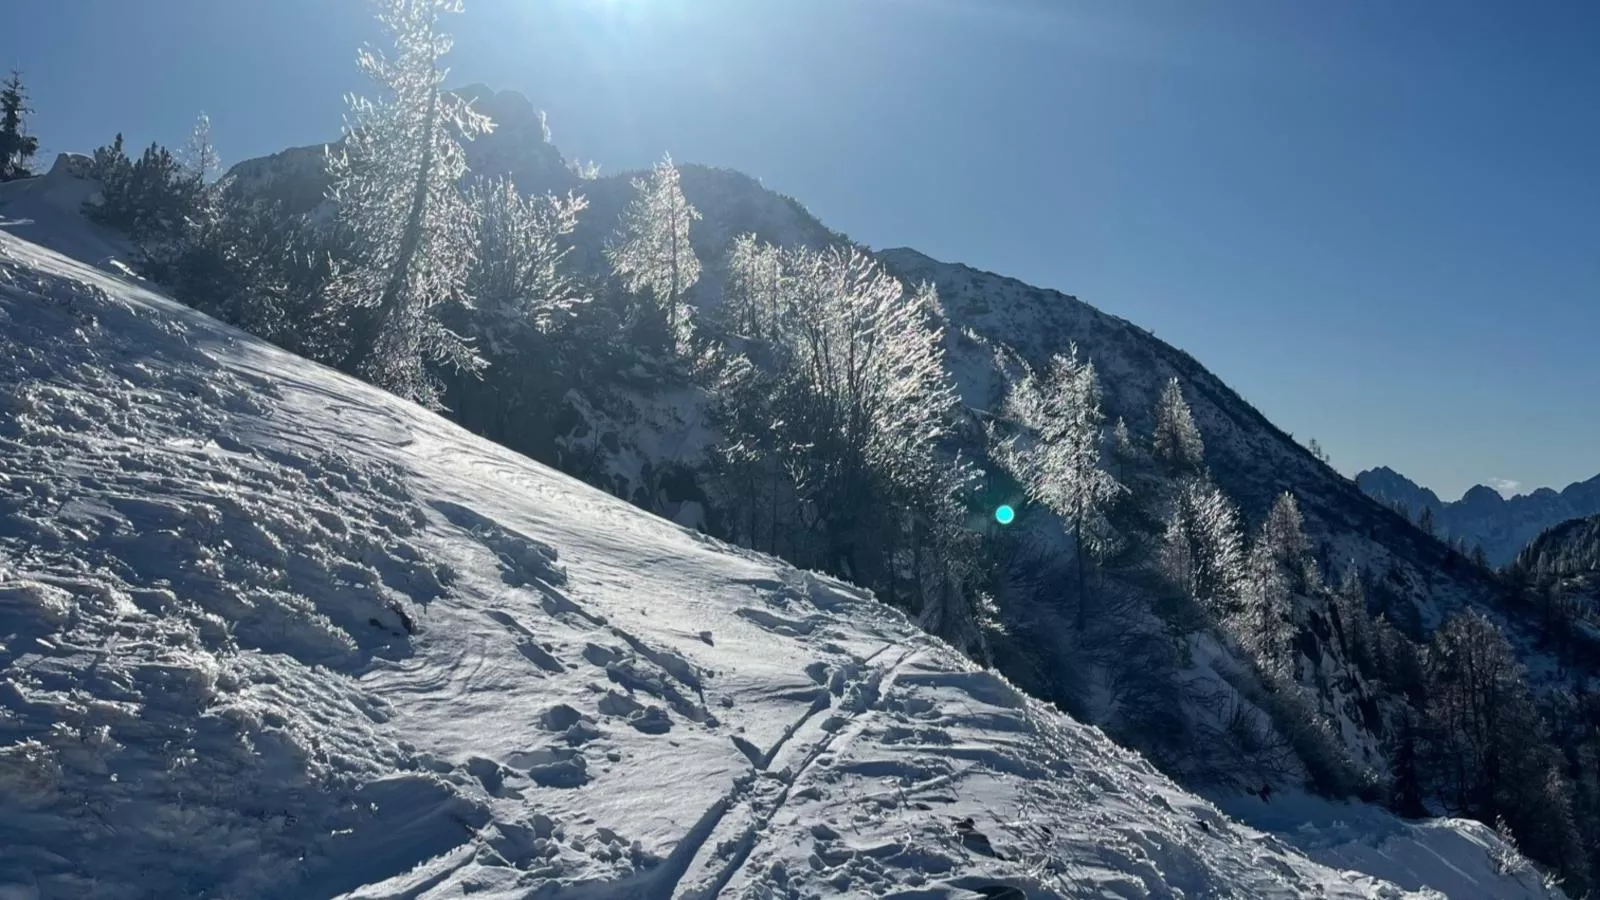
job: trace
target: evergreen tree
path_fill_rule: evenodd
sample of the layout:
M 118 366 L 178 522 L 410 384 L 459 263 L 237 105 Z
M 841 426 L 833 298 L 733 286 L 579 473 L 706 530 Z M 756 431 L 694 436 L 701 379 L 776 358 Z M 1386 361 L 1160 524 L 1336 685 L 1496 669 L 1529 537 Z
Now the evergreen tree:
M 1389 806 L 1399 815 L 1413 819 L 1426 817 L 1428 813 L 1424 800 L 1424 793 L 1418 760 L 1419 728 L 1415 714 L 1408 705 L 1401 710 L 1390 752 L 1392 762 Z
M 190 137 L 180 158 L 184 173 L 195 184 L 202 187 L 211 182 L 221 169 L 221 160 L 213 144 L 210 118 L 202 112 L 192 127 Z
M 1197 480 L 1188 480 L 1179 486 L 1168 515 L 1157 562 L 1162 573 L 1184 594 L 1219 620 L 1237 612 L 1246 571 L 1245 545 L 1236 508 L 1215 485 Z
M 1430 536 L 1437 536 L 1436 532 L 1435 517 L 1431 507 L 1427 506 L 1423 506 L 1418 514 L 1416 522 L 1418 528 Z
M 1138 459 L 1139 450 L 1123 417 L 1118 417 L 1111 434 L 1111 455 L 1115 471 L 1115 476 L 1120 483 L 1126 484 L 1132 467 Z
M 1155 426 L 1152 441 L 1152 455 L 1171 472 L 1179 474 L 1198 474 L 1204 467 L 1204 445 L 1190 409 L 1185 399 L 1178 379 L 1174 377 L 1165 385 L 1155 410 Z
M 1437 631 L 1427 657 L 1428 730 L 1427 769 L 1439 795 L 1451 812 L 1491 823 L 1501 816 L 1521 839 L 1522 850 L 1556 868 L 1573 888 L 1587 879 L 1587 860 L 1581 851 L 1571 803 L 1572 786 L 1561 772 L 1522 669 L 1510 644 L 1493 624 L 1473 610 L 1454 617 Z
M 1308 595 L 1319 586 L 1320 580 L 1310 542 L 1304 531 L 1304 521 L 1295 496 L 1288 491 L 1278 495 L 1262 527 L 1261 542 L 1265 547 L 1272 563 L 1279 571 L 1293 593 Z
M 1009 416 L 1032 434 L 1000 443 L 998 457 L 1023 485 L 1031 498 L 1052 510 L 1066 522 L 1075 546 L 1078 596 L 1077 629 L 1085 628 L 1088 597 L 1086 574 L 1089 557 L 1099 554 L 1111 536 L 1104 515 L 1106 505 L 1123 489 L 1100 465 L 1101 430 L 1104 418 L 1100 405 L 1100 390 L 1093 362 L 1079 360 L 1076 344 L 1070 347 L 1067 356 L 1055 356 L 1043 378 L 1032 371 L 1015 384 L 1005 403 Z
M 1471 551 L 1471 561 L 1478 567 L 1487 571 L 1492 571 L 1492 568 L 1487 558 L 1485 550 L 1481 544 L 1473 544 Z
M 690 227 L 701 215 L 686 199 L 681 190 L 679 173 L 669 156 L 654 166 L 649 176 L 634 179 L 635 198 L 624 211 L 619 229 L 607 251 L 613 270 L 627 291 L 634 294 L 648 294 L 665 315 L 668 332 L 680 341 L 688 314 L 683 302 L 684 295 L 699 279 L 701 266 L 690 241 Z
M 1343 638 L 1346 654 L 1359 671 L 1371 678 L 1378 674 L 1373 624 L 1367 608 L 1366 590 L 1360 572 L 1352 565 L 1345 570 L 1333 598 L 1333 606 Z
M 459 97 L 440 88 L 447 71 L 439 64 L 453 42 L 440 23 L 442 15 L 461 12 L 461 0 L 378 0 L 378 20 L 395 45 L 392 57 L 367 47 L 358 54 L 359 67 L 384 91 L 380 100 L 351 97 L 343 150 L 330 153 L 331 193 L 351 253 L 330 287 L 333 314 L 350 321 L 351 340 L 340 366 L 404 397 L 437 407 L 438 383 L 427 367 L 435 363 L 471 371 L 482 364 L 465 340 L 439 322 L 434 307 L 449 299 L 465 300 L 463 286 L 473 259 L 474 212 L 457 187 L 467 167 L 459 139 L 471 139 L 491 129 L 491 123 Z
M 1292 595 L 1308 593 L 1314 583 L 1316 572 L 1296 502 L 1292 494 L 1284 493 L 1275 502 L 1249 554 L 1244 595 L 1244 605 L 1234 630 L 1246 648 L 1250 650 L 1264 670 L 1281 676 L 1287 674 L 1292 658 L 1295 629 L 1292 620 Z
M 29 164 L 38 149 L 38 139 L 26 131 L 25 116 L 33 111 L 28 103 L 20 71 L 13 70 L 9 77 L 0 86 L 0 182 L 29 177 L 33 174 Z

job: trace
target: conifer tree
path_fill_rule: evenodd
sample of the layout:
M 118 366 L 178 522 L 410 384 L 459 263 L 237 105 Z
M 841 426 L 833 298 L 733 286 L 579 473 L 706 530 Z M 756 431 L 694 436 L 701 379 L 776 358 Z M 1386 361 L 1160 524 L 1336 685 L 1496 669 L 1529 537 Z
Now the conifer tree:
M 1292 494 L 1285 492 L 1274 504 L 1249 555 L 1244 606 L 1236 632 L 1265 670 L 1281 675 L 1287 673 L 1292 654 L 1293 629 L 1291 596 L 1305 593 L 1312 587 L 1316 574 L 1297 504 Z
M 38 138 L 26 132 L 25 116 L 33 111 L 28 103 L 20 71 L 13 70 L 9 77 L 0 86 L 0 183 L 33 175 L 30 166 L 32 158 L 38 149 Z
M 1168 514 L 1157 563 L 1163 574 L 1186 595 L 1218 619 L 1237 613 L 1246 570 L 1245 544 L 1236 508 L 1215 485 L 1199 480 L 1187 480 L 1178 487 Z
M 1570 798 L 1574 788 L 1561 772 L 1559 757 L 1549 741 L 1523 670 L 1514 650 L 1496 626 L 1474 610 L 1454 617 L 1436 632 L 1427 657 L 1427 716 L 1430 739 L 1425 757 L 1438 794 L 1450 811 L 1488 823 L 1503 815 L 1528 855 L 1557 867 L 1572 887 L 1580 887 L 1587 877 L 1587 861 L 1579 846 Z
M 395 47 L 392 55 L 364 47 L 358 55 L 359 66 L 383 91 L 378 101 L 351 96 L 343 149 L 330 153 L 331 193 L 352 252 L 347 264 L 338 272 L 330 291 L 335 310 L 350 319 L 352 338 L 341 365 L 402 396 L 437 407 L 438 383 L 428 370 L 430 363 L 472 370 L 482 364 L 465 340 L 439 323 L 434 307 L 449 299 L 465 299 L 463 285 L 475 252 L 472 242 L 474 213 L 457 186 L 467 167 L 460 142 L 489 131 L 491 122 L 459 97 L 441 89 L 447 72 L 439 63 L 453 43 L 440 24 L 442 15 L 461 12 L 462 0 L 377 0 L 377 18 Z
M 1033 500 L 1046 506 L 1065 520 L 1075 546 L 1078 596 L 1077 628 L 1081 630 L 1086 626 L 1087 590 L 1086 572 L 1089 557 L 1099 553 L 1111 536 L 1104 515 L 1105 507 L 1123 488 L 1101 467 L 1100 454 L 1103 421 L 1098 380 L 1092 361 L 1080 360 L 1074 343 L 1066 356 L 1056 355 L 1043 377 L 1031 372 L 1015 384 L 1006 401 L 1007 414 L 1031 433 L 1004 441 L 999 448 L 999 460 L 1019 479 Z
M 1118 417 L 1111 434 L 1111 455 L 1115 469 L 1114 473 L 1119 482 L 1126 484 L 1132 466 L 1138 457 L 1138 448 L 1123 417 Z
M 682 193 L 679 173 L 669 156 L 654 166 L 648 176 L 634 179 L 635 198 L 624 211 L 619 229 L 607 251 L 613 270 L 627 291 L 636 294 L 648 294 L 664 313 L 668 330 L 675 338 L 680 338 L 686 312 L 683 306 L 683 296 L 700 278 L 701 266 L 690 241 L 690 227 L 701 215 Z
M 1155 411 L 1155 425 L 1152 441 L 1152 455 L 1171 472 L 1177 474 L 1198 474 L 1204 467 L 1204 445 L 1190 409 L 1183 395 L 1179 381 L 1175 376 L 1165 385 Z

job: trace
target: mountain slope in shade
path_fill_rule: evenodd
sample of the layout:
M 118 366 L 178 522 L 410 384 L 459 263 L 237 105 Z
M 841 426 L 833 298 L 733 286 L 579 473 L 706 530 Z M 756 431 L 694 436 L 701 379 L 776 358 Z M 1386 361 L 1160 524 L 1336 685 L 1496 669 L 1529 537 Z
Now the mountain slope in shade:
M 1432 491 L 1422 487 L 1386 466 L 1358 473 L 1356 483 L 1373 498 L 1388 505 L 1401 507 L 1415 520 L 1426 509 L 1432 512 L 1437 532 L 1446 539 L 1462 539 L 1470 546 L 1481 546 L 1492 565 L 1501 566 L 1511 562 L 1524 547 L 1544 530 L 1567 520 L 1600 514 L 1600 476 L 1570 485 L 1558 492 L 1548 487 L 1506 498 L 1488 486 L 1475 485 L 1457 501 L 1443 501 Z
M 0 460 L 0 847 L 0 897 L 333 897 L 883 897 L 1065 896 L 1407 897 L 1401 885 L 1315 862 L 1285 842 L 1233 822 L 1097 732 L 1039 704 L 850 587 L 690 533 L 483 440 L 411 405 L 226 328 L 142 287 L 0 234 Z M 1460 830 L 1411 832 L 1421 851 L 1409 880 L 1445 879 L 1456 896 L 1549 897 L 1523 867 L 1498 872 L 1490 858 L 1507 850 L 1465 824 Z M 1391 834 L 1342 836 L 1348 861 L 1395 847 Z
M 1549 529 L 1530 542 L 1507 567 L 1509 577 L 1539 592 L 1538 604 L 1558 604 L 1574 607 L 1580 627 L 1594 638 L 1600 638 L 1600 515 L 1569 520 Z

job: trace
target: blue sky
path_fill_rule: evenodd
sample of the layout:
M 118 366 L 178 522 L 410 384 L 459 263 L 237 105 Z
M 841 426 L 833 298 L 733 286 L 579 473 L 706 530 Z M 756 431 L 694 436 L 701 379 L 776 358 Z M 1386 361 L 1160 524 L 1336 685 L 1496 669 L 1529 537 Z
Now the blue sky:
M 459 79 L 522 91 L 547 112 L 559 146 L 610 171 L 644 165 L 660 156 L 737 167 L 798 198 L 830 225 L 876 247 L 906 246 L 1076 294 L 1191 352 L 1291 433 L 1319 440 L 1344 472 L 1386 463 L 1448 496 L 1492 479 L 1558 487 L 1600 473 L 1600 55 L 1600 4 L 1586 2 L 1062 0 L 468 0 L 451 63 Z M 32 123 L 47 150 L 89 150 L 121 129 L 131 143 L 180 142 L 196 112 L 207 111 L 229 162 L 337 134 L 344 92 L 364 89 L 352 61 L 357 44 L 375 35 L 361 1 L 23 0 L 0 38 L 0 63 L 24 68 L 38 112 Z

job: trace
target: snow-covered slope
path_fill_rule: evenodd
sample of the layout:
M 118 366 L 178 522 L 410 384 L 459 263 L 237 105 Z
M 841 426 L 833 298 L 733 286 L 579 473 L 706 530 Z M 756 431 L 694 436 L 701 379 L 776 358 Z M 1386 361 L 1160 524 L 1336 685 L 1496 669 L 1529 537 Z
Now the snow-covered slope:
M 134 284 L 0 234 L 0 788 L 0 897 L 565 897 L 854 896 L 1393 897 L 1400 887 L 1313 861 L 1282 841 L 1234 823 L 1101 736 L 1030 699 L 849 587 L 698 536 L 472 436 L 436 416 L 226 328 Z M 1543 896 L 1469 857 L 1460 878 L 1483 896 Z

